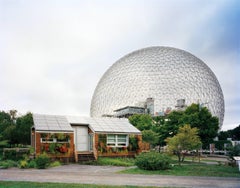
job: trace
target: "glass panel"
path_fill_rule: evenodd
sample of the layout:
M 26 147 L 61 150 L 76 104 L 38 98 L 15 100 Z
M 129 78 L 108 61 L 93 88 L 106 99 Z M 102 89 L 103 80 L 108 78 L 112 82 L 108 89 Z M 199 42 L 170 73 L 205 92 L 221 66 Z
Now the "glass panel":
M 115 135 L 107 135 L 107 143 L 115 143 L 116 141 Z
M 127 139 L 127 135 L 117 135 L 118 141 L 118 143 L 126 143 Z
M 91 134 L 89 134 L 89 150 L 92 151 L 93 149 L 93 135 Z

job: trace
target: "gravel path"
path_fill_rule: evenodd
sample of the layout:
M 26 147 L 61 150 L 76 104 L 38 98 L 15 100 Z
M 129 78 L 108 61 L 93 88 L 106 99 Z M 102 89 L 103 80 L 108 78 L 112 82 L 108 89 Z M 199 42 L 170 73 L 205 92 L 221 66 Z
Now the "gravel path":
M 22 181 L 45 182 L 57 182 L 70 183 L 93 184 L 118 185 L 137 185 L 142 186 L 183 187 L 206 188 L 204 187 L 229 188 L 240 188 L 240 178 L 229 178 L 207 177 L 166 176 L 160 175 L 142 175 L 118 174 L 117 172 L 121 170 L 125 169 L 125 167 L 99 166 L 80 165 L 73 164 L 69 165 L 65 165 L 58 167 L 40 170 L 36 169 L 20 169 L 16 168 L 4 169 L 0 170 L 0 180 L 9 181 Z

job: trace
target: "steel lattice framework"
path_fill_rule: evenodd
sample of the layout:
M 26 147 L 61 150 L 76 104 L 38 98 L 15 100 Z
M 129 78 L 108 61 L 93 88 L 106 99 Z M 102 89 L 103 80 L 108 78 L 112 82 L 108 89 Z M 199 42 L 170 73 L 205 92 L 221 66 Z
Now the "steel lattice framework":
M 170 107 L 174 110 L 178 99 L 185 99 L 187 105 L 194 103 L 204 104 L 211 112 L 215 116 L 219 117 L 220 126 L 222 126 L 224 115 L 224 99 L 221 87 L 216 77 L 209 67 L 202 60 L 187 52 L 179 49 L 168 47 L 150 47 L 135 51 L 125 56 L 112 65 L 105 73 L 100 80 L 94 92 L 91 103 L 91 117 L 99 117 L 105 114 L 113 114 L 113 111 L 122 107 L 129 106 L 136 106 L 137 103 L 144 101 L 148 98 L 154 98 L 154 112 L 160 112 Z

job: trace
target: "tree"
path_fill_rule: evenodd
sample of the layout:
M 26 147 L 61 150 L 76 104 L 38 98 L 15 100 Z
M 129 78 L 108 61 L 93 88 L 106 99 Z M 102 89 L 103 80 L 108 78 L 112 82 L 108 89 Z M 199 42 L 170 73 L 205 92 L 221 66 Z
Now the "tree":
M 0 114 L 0 133 L 2 133 L 7 127 L 12 125 L 13 123 L 11 120 L 11 116 L 7 113 L 3 111 L 1 111 Z
M 9 126 L 5 129 L 3 133 L 4 137 L 8 142 L 10 145 L 15 144 L 19 143 L 18 142 L 17 137 L 18 139 L 18 135 L 15 133 L 17 133 L 16 130 L 16 125 L 12 125 L 10 126 Z
M 143 141 L 148 143 L 152 146 L 155 146 L 158 142 L 158 134 L 151 130 L 143 130 L 142 133 L 142 137 Z
M 218 135 L 218 139 L 221 140 L 227 140 L 227 138 L 231 138 L 231 135 L 229 130 L 227 131 L 220 131 Z
M 160 140 L 161 141 L 159 142 L 164 144 L 166 138 L 174 136 L 177 132 L 180 126 L 187 124 L 191 125 L 191 127 L 195 127 L 199 129 L 199 135 L 203 144 L 204 148 L 208 147 L 210 143 L 213 143 L 213 139 L 218 135 L 219 125 L 218 118 L 212 115 L 209 110 L 205 107 L 200 107 L 200 105 L 198 104 L 193 104 L 188 107 L 187 107 L 185 111 L 172 111 L 166 118 L 165 124 L 159 129 Z
M 225 131 L 223 131 L 219 132 L 218 138 L 220 139 L 218 140 L 227 140 L 227 138 L 232 138 L 232 140 L 240 140 L 240 125 L 236 127 L 236 128 Z
M 198 135 L 198 129 L 196 128 L 191 128 L 191 126 L 189 125 L 185 125 L 182 127 L 180 127 L 178 133 L 174 136 L 170 138 L 167 138 L 166 141 L 169 151 L 170 151 L 176 154 L 178 157 L 179 164 L 184 161 L 185 155 L 187 151 L 191 151 L 197 149 L 199 149 L 201 145 L 201 143 L 200 139 Z
M 239 156 L 240 154 L 240 145 L 236 145 L 234 146 L 233 146 L 229 148 L 228 149 L 228 154 L 229 160 L 234 160 L 233 156 L 234 157 L 235 156 Z
M 205 148 L 208 147 L 210 143 L 213 143 L 213 139 L 218 135 L 219 126 L 219 122 L 217 117 L 213 116 L 212 115 L 210 111 L 205 107 L 201 107 L 200 104 L 192 104 L 191 106 L 187 107 L 183 115 L 183 117 L 181 120 L 183 124 L 189 124 L 192 126 L 190 127 L 195 127 L 199 129 L 199 135 L 203 144 L 204 149 Z
M 25 115 L 18 118 L 17 117 L 16 125 L 17 139 L 18 143 L 22 144 L 26 144 L 27 145 L 31 143 L 31 128 L 33 125 L 33 118 L 31 113 L 30 112 Z
M 150 115 L 146 114 L 135 114 L 129 117 L 129 122 L 141 131 L 146 130 L 150 130 L 152 126 L 152 117 Z
M 9 141 L 9 137 L 6 135 L 5 136 L 6 131 L 4 130 L 9 129 L 10 129 L 9 126 L 10 128 L 13 124 L 12 119 L 11 121 L 11 116 L 7 113 L 3 111 L 0 111 L 0 146 L 5 146 L 7 145 Z
M 240 124 L 239 126 L 233 129 L 232 128 L 231 135 L 234 141 L 235 140 L 240 140 Z
M 165 117 L 165 121 L 163 122 L 160 118 L 160 120 L 162 123 L 158 129 L 157 132 L 159 135 L 159 143 L 160 145 L 164 145 L 167 143 L 165 142 L 166 138 L 171 137 L 177 134 L 178 131 L 180 126 L 182 125 L 182 123 L 181 119 L 183 115 L 183 111 L 172 111 L 170 114 Z

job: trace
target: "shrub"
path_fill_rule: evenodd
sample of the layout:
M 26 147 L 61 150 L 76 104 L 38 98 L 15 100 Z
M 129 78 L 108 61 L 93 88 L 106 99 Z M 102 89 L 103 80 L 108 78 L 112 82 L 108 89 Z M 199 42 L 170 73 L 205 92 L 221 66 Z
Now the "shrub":
M 17 154 L 16 150 L 8 150 L 4 152 L 4 159 L 17 160 Z
M 28 168 L 35 168 L 36 167 L 36 163 L 35 160 L 30 160 L 28 164 L 27 165 Z
M 138 139 L 134 136 L 130 136 L 129 139 L 129 143 L 128 150 L 131 151 L 136 151 L 138 148 Z
M 18 164 L 14 161 L 10 160 L 6 160 L 4 161 L 0 161 L 0 169 L 6 169 L 12 167 L 16 167 L 17 165 Z
M 240 154 L 240 145 L 238 145 L 228 148 L 228 157 L 231 159 L 229 160 L 233 160 L 234 155 L 235 156 L 239 156 Z
M 45 153 L 40 155 L 36 158 L 35 163 L 36 161 L 36 167 L 39 169 L 44 169 L 48 167 L 50 163 L 50 160 L 48 156 L 47 157 L 47 153 L 46 155 Z
M 51 163 L 50 166 L 50 167 L 54 167 L 61 166 L 61 163 L 59 161 L 55 161 Z
M 7 147 L 4 151 L 4 155 L 3 159 L 14 160 L 15 160 L 15 161 L 24 159 L 26 155 L 28 156 L 30 152 L 29 153 L 30 149 L 26 148 L 15 148 L 7 149 Z
M 171 160 L 170 157 L 164 154 L 154 152 L 150 152 L 148 153 L 142 153 L 136 157 L 135 163 L 138 167 L 139 168 L 145 170 L 163 170 L 168 169 L 170 168 L 170 164 Z
M 28 163 L 27 160 L 23 160 L 19 161 L 18 167 L 21 168 L 27 168 L 28 167 Z

